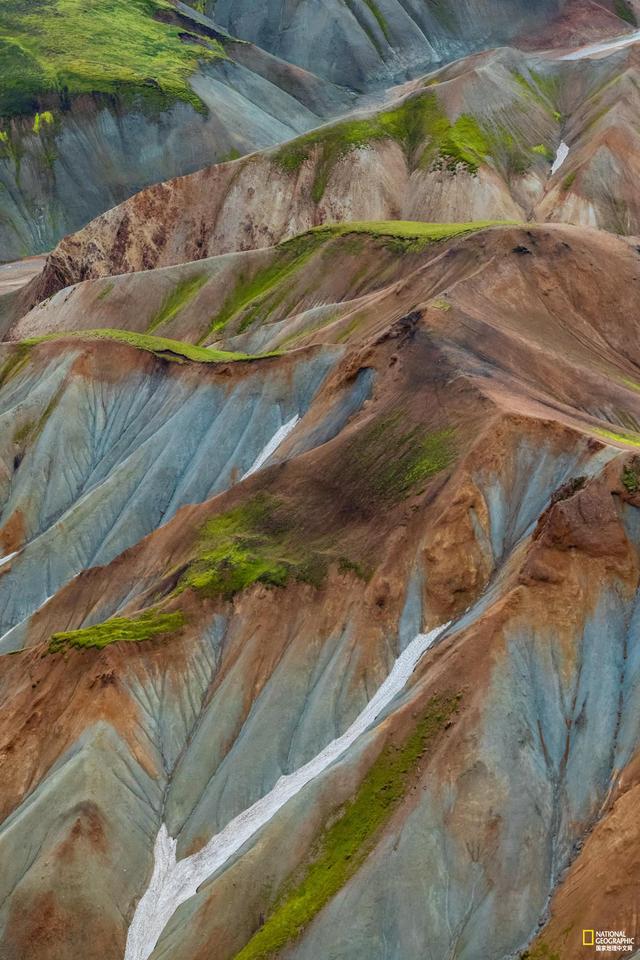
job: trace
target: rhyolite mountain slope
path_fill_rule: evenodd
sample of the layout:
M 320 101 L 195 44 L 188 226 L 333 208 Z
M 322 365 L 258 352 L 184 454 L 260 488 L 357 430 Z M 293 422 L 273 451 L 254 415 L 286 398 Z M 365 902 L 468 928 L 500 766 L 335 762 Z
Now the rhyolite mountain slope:
M 290 139 L 329 118 L 344 114 L 360 94 L 419 74 L 467 53 L 515 40 L 540 48 L 563 42 L 573 44 L 591 38 L 595 26 L 598 36 L 630 30 L 635 15 L 626 0 L 590 7 L 587 0 L 535 0 L 467 0 L 463 3 L 345 0 L 324 3 L 230 2 L 188 4 L 173 0 L 3 0 L 0 15 L 0 262 L 50 249 L 60 238 L 147 185 Z
M 640 739 L 640 391 L 637 35 L 608 29 L 629 5 L 535 4 L 484 2 L 436 3 L 261 4 L 199 3 L 200 13 L 166 0 L 131 0 L 126 16 L 160 15 L 120 51 L 90 102 L 127 111 L 151 92 L 137 89 L 117 108 L 109 98 L 142 47 L 164 61 L 149 64 L 155 124 L 170 108 L 199 113 L 194 97 L 224 75 L 227 129 L 259 130 L 262 114 L 233 107 L 250 70 L 304 107 L 301 137 L 266 139 L 264 150 L 147 188 L 63 240 L 47 258 L 2 266 L 0 281 L 0 960 L 587 960 L 581 929 L 621 929 L 638 942 Z M 71 99 L 70 117 L 87 99 L 74 49 L 38 76 L 38 24 L 26 19 L 33 60 L 7 91 L 31 96 L 28 77 Z M 441 22 L 434 62 L 482 46 L 508 30 L 515 46 L 479 52 L 421 77 L 414 27 L 428 16 Z M 358 102 L 332 83 L 346 49 L 370 90 L 399 73 L 414 78 Z M 557 23 L 553 46 L 578 38 L 589 22 L 589 48 L 521 52 Z M 110 35 L 96 3 L 94 42 Z M 318 58 L 309 71 L 275 58 Z M 38 136 L 54 127 L 38 102 Z M 33 18 L 36 7 L 12 0 L 12 11 Z M 369 17 L 392 30 L 383 47 Z M 54 0 L 67 17 L 89 7 Z M 281 99 L 283 121 L 303 114 Z M 231 41 L 207 14 L 244 37 Z M 303 12 L 309 29 L 303 44 L 296 23 Z M 244 42 L 250 29 L 270 53 Z M 28 45 L 11 51 L 16 70 Z
M 90 5 L 72 0 L 5 0 L 0 9 L 0 261 L 51 248 L 61 237 L 148 184 L 286 140 L 349 108 L 353 95 L 228 34 L 187 5 L 159 0 L 94 0 Z
M 266 246 L 319 224 L 344 220 L 422 219 L 426 221 L 509 220 L 556 220 L 583 224 L 632 235 L 640 233 L 638 177 L 640 98 L 638 93 L 639 45 L 631 44 L 566 60 L 567 54 L 527 54 L 508 48 L 476 55 L 392 91 L 386 103 L 324 126 L 282 146 L 147 189 L 61 242 L 50 256 L 42 276 L 22 295 L 19 312 L 63 287 L 84 279 L 196 260 L 213 254 Z
M 2 352 L 0 407 L 4 421 L 0 673 L 3 782 L 0 836 L 0 940 L 6 960 L 268 958 L 388 958 L 459 957 L 583 957 L 579 931 L 596 917 L 638 936 L 634 876 L 640 719 L 636 598 L 640 573 L 640 345 L 634 320 L 640 261 L 635 245 L 600 231 L 564 225 L 440 225 L 380 223 L 322 229 L 283 246 L 80 284 L 36 309 L 13 328 Z M 140 949 L 126 938 L 157 856 L 172 855 L 155 837 L 176 837 L 178 863 L 186 863 L 231 821 L 348 730 L 417 634 L 445 627 L 407 682 L 368 730 L 263 825 L 174 910 L 160 871 L 151 905 L 170 904 L 156 936 L 146 915 Z M 621 835 L 628 880 L 604 886 L 589 850 L 615 864 Z
M 479 50 L 530 37 L 540 48 L 570 42 L 584 42 L 595 25 L 599 38 L 609 32 L 618 34 L 636 24 L 633 6 L 625 0 L 600 4 L 555 0 L 428 0 L 326 0 L 320 7 L 311 0 L 269 0 L 256 6 L 253 0 L 204 0 L 203 7 L 219 24 L 237 36 L 251 41 L 282 58 L 337 83 L 360 90 L 408 78 L 435 66 Z

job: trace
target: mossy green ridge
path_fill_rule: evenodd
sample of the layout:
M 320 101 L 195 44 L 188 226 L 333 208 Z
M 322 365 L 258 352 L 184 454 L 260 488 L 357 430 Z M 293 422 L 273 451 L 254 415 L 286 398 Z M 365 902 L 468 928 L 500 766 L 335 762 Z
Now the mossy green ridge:
M 279 245 L 273 262 L 249 277 L 241 274 L 235 286 L 216 315 L 212 318 L 207 331 L 199 341 L 201 344 L 215 333 L 222 330 L 235 318 L 240 314 L 244 314 L 240 330 L 244 330 L 260 316 L 265 317 L 284 299 L 279 289 L 283 281 L 289 278 L 304 265 L 324 239 L 309 232 Z
M 357 488 L 363 488 L 361 492 L 371 499 L 397 501 L 416 491 L 426 482 L 452 464 L 456 457 L 456 430 L 452 427 L 445 427 L 429 432 L 419 425 L 404 429 L 402 414 L 396 413 L 374 423 L 354 439 L 349 450 L 348 464 L 345 468 L 345 482 Z
M 594 426 L 593 431 L 604 438 L 636 447 L 640 447 L 640 433 L 633 433 L 635 434 L 617 432 L 603 428 L 595 427 Z
M 175 362 L 184 362 L 189 361 L 207 363 L 215 363 L 257 359 L 278 355 L 274 353 L 255 355 L 204 348 L 185 342 L 148 334 L 140 334 L 124 330 L 105 328 L 78 331 L 63 331 L 22 341 L 22 345 L 29 347 L 45 342 L 57 340 L 74 339 L 91 341 L 102 340 L 117 341 L 154 354 L 163 359 Z
M 51 0 L 3 0 L 0 9 L 0 72 L 3 82 L 0 92 L 0 116 L 7 118 L 21 114 L 35 114 L 55 96 L 66 110 L 72 97 L 83 94 L 105 94 L 122 98 L 141 97 L 153 107 L 162 108 L 177 100 L 188 101 L 198 109 L 205 108 L 187 82 L 200 61 L 224 56 L 222 45 L 207 38 L 206 45 L 186 43 L 180 38 L 181 29 L 159 18 L 170 18 L 175 9 L 169 0 Z
M 514 225 L 517 221 L 506 221 L 494 220 L 452 223 L 430 223 L 415 221 L 398 221 L 349 221 L 333 224 L 327 224 L 315 227 L 302 236 L 327 240 L 333 237 L 344 237 L 354 234 L 363 234 L 382 239 L 396 252 L 419 252 L 432 243 L 448 240 L 494 226 Z
M 229 600 L 238 593 L 256 583 L 262 583 L 274 587 L 282 587 L 295 580 L 319 586 L 326 574 L 330 557 L 304 538 L 279 501 L 273 497 L 261 494 L 246 503 L 208 522 L 203 529 L 199 554 L 182 576 L 177 587 L 178 594 L 188 588 L 204 594 Z
M 414 96 L 396 108 L 366 117 L 349 119 L 311 132 L 281 147 L 274 155 L 274 163 L 287 172 L 297 172 L 309 158 L 313 149 L 319 149 L 311 195 L 316 203 L 323 197 L 332 169 L 341 158 L 353 150 L 381 140 L 393 140 L 401 146 L 411 165 L 427 166 L 437 163 L 454 171 L 459 165 L 473 173 L 489 158 L 490 144 L 478 121 L 471 115 L 463 114 L 452 123 L 443 110 L 434 92 Z
M 151 321 L 146 332 L 150 333 L 162 325 L 174 319 L 191 301 L 209 278 L 207 274 L 203 273 L 181 280 L 169 295 L 156 316 Z
M 281 242 L 276 249 L 274 261 L 260 269 L 251 276 L 241 275 L 219 311 L 212 319 L 207 332 L 198 342 L 203 343 L 219 331 L 223 330 L 235 319 L 240 318 L 240 333 L 259 320 L 263 321 L 280 305 L 291 290 L 290 279 L 309 261 L 310 257 L 333 239 L 361 235 L 378 238 L 395 253 L 419 252 L 432 243 L 457 237 L 490 227 L 510 225 L 516 222 L 495 220 L 454 223 L 429 223 L 397 220 L 399 221 L 349 221 L 315 227 L 289 240 Z
M 409 784 L 426 752 L 458 708 L 460 696 L 433 698 L 412 733 L 401 746 L 387 746 L 371 767 L 352 800 L 345 806 L 338 820 L 326 829 L 320 838 L 312 855 L 312 861 L 283 893 L 263 925 L 237 955 L 234 960 L 261 960 L 278 955 L 279 951 L 298 937 L 318 913 L 358 870 L 375 845 L 382 829 L 406 794 Z
M 78 649 L 96 648 L 101 649 L 115 642 L 139 642 L 176 632 L 185 625 L 184 615 L 179 611 L 163 613 L 153 609 L 131 618 L 115 617 L 102 623 L 74 630 L 54 633 L 49 643 L 49 653 L 59 653 L 70 647 Z

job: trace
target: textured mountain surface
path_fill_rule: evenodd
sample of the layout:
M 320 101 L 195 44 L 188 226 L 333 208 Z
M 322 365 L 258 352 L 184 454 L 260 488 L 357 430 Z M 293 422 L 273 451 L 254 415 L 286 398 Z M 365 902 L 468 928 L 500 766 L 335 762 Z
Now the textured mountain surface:
M 638 140 L 640 34 L 633 31 L 635 3 L 419 2 L 199 2 L 196 9 L 167 1 L 8 0 L 3 14 L 21 43 L 0 39 L 0 102 L 14 111 L 0 145 L 20 181 L 20 236 L 35 245 L 29 196 L 52 218 L 64 194 L 74 210 L 113 203 L 111 169 L 125 195 L 139 174 L 152 180 L 206 145 L 256 152 L 148 187 L 62 240 L 47 257 L 0 265 L 0 960 L 590 960 L 582 930 L 620 929 L 640 947 L 640 629 L 640 401 Z M 29 153 L 13 150 L 19 129 L 39 143 L 67 142 L 45 176 Z M 79 146 L 100 146 L 88 164 Z
M 635 616 L 639 563 L 639 342 L 632 320 L 640 262 L 635 246 L 601 232 L 566 226 L 467 228 L 382 224 L 320 230 L 282 247 L 83 284 L 34 311 L 11 332 L 24 338 L 6 345 L 0 394 L 5 430 L 2 534 L 1 744 L 4 776 L 1 842 L 3 951 L 6 958 L 124 957 L 128 926 L 150 877 L 158 832 L 177 838 L 178 864 L 205 847 L 218 831 L 347 731 L 415 635 L 448 623 L 407 684 L 365 733 L 270 819 L 178 906 L 129 958 L 388 957 L 387 944 L 404 960 L 424 957 L 503 957 L 524 950 L 551 916 L 530 956 L 582 957 L 582 947 L 566 932 L 600 915 L 634 932 L 635 885 L 602 885 L 587 852 L 614 831 L 633 843 L 640 729 Z M 198 269 L 199 289 L 145 338 L 149 315 Z M 118 313 L 130 330 L 58 334 L 85 319 L 110 323 Z M 189 342 L 215 338 L 222 352 L 189 360 Z M 237 353 L 268 348 L 281 354 L 247 361 Z M 202 317 L 218 317 L 203 337 Z
M 69 24 L 66 0 L 43 0 L 43 39 L 48 45 L 43 70 L 51 71 L 60 60 L 60 75 L 49 90 L 47 74 L 33 76 L 35 66 L 12 62 L 13 49 L 30 44 L 39 52 L 30 13 L 24 24 L 12 11 L 26 8 L 21 0 L 10 0 L 0 8 L 0 26 L 19 39 L 14 46 L 4 39 L 0 48 L 0 63 L 5 78 L 17 71 L 15 82 L 0 94 L 0 261 L 52 248 L 62 235 L 82 227 L 89 220 L 148 184 L 199 169 L 204 165 L 278 143 L 319 124 L 323 118 L 343 112 L 351 104 L 352 95 L 247 43 L 237 42 L 186 5 L 137 1 L 131 5 L 118 2 L 112 10 L 104 0 L 95 0 L 94 9 L 76 4 L 78 21 Z M 119 54 L 132 33 L 150 24 L 158 31 L 135 47 L 121 65 Z M 100 73 L 91 57 L 100 58 L 110 47 L 114 58 L 113 78 Z M 90 49 L 97 40 L 95 20 L 102 12 L 112 31 L 99 23 L 106 35 L 96 52 Z M 82 42 L 75 56 L 87 59 L 68 63 L 69 34 Z M 68 24 L 57 46 L 52 23 Z M 124 7 L 132 18 L 137 9 L 139 18 L 130 23 L 124 18 Z M 149 80 L 160 70 L 161 84 Z M 153 19 L 157 17 L 163 12 L 169 22 Z
M 507 48 L 475 56 L 395 91 L 385 106 L 323 127 L 275 150 L 204 170 L 181 179 L 149 188 L 63 241 L 50 256 L 42 276 L 24 294 L 19 311 L 78 280 L 168 265 L 224 252 L 266 246 L 320 223 L 348 220 L 414 219 L 452 221 L 491 219 L 569 221 L 633 235 L 640 233 L 640 209 L 637 190 L 639 145 L 638 46 L 633 44 L 574 59 L 525 54 Z
M 310 0 L 269 0 L 258 7 L 250 0 L 205 0 L 205 8 L 216 21 L 234 34 L 334 82 L 356 89 L 367 89 L 374 85 L 389 84 L 484 48 L 498 46 L 518 38 L 530 37 L 540 48 L 570 42 L 584 42 L 596 30 L 598 39 L 608 32 L 621 34 L 625 26 L 624 17 L 635 19 L 628 3 L 589 4 L 559 0 L 537 0 L 533 3 L 520 0 L 425 0 L 327 0 L 320 9 Z
M 556 42 L 576 43 L 591 37 L 596 23 L 598 36 L 631 28 L 620 16 L 634 17 L 626 0 L 616 0 L 611 11 L 598 5 L 586 15 L 579 0 L 566 5 L 557 0 L 508 0 L 468 0 L 464 3 L 337 0 L 322 4 L 272 2 L 260 4 L 221 0 L 216 4 L 188 4 L 175 0 L 93 0 L 90 6 L 74 0 L 7 0 L 0 6 L 0 66 L 4 74 L 0 98 L 0 259 L 5 261 L 52 248 L 59 239 L 147 185 L 287 140 L 348 109 L 357 94 L 410 77 L 467 53 L 517 38 L 542 48 Z

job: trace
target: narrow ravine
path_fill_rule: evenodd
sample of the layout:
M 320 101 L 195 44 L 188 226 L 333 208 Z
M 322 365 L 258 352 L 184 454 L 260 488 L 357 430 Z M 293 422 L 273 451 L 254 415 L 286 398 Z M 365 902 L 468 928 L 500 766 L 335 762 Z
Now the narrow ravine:
M 198 887 L 222 867 L 306 785 L 342 756 L 369 727 L 405 686 L 424 652 L 439 638 L 450 624 L 446 624 L 428 633 L 417 635 L 397 658 L 390 673 L 363 710 L 343 734 L 329 744 L 310 761 L 292 773 L 281 776 L 269 792 L 233 819 L 197 853 L 178 861 L 176 857 L 177 840 L 170 837 L 165 824 L 161 826 L 154 845 L 154 867 L 149 886 L 138 903 L 127 937 L 125 960 L 148 960 L 168 922 L 180 905 L 196 894 Z

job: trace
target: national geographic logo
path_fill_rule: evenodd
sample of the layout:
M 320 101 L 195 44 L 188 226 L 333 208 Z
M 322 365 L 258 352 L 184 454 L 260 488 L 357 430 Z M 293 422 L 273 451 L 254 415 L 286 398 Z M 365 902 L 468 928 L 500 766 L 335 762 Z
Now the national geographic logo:
M 625 930 L 605 930 L 583 929 L 582 934 L 582 945 L 585 947 L 592 947 L 598 952 L 609 952 L 613 953 L 632 952 L 634 945 L 634 938 L 627 935 Z

